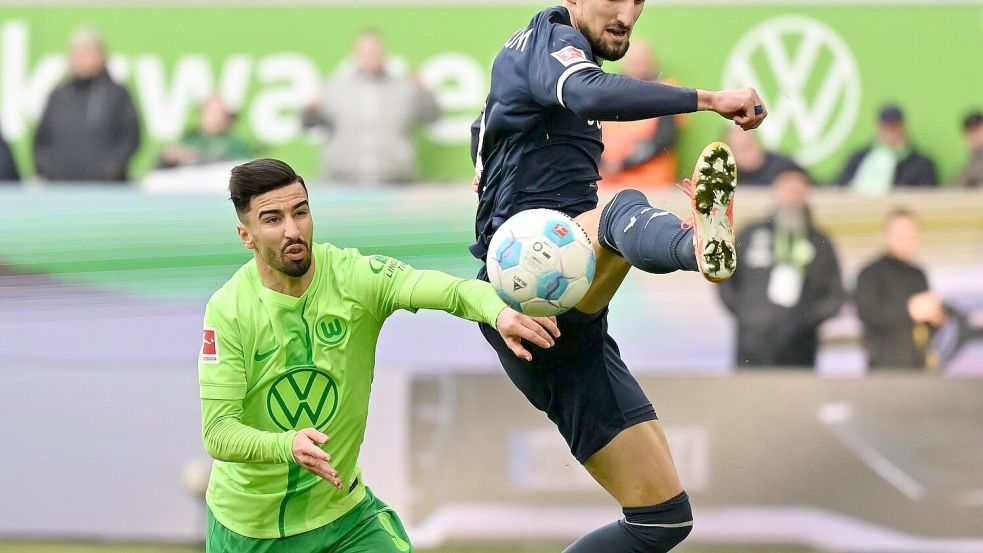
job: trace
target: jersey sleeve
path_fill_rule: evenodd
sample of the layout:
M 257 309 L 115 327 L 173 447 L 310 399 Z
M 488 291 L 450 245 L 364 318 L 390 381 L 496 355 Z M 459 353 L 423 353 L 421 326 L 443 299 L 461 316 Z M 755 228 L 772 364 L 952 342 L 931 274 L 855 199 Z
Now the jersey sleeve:
M 489 283 L 475 279 L 460 279 L 439 271 L 426 270 L 417 272 L 416 278 L 406 284 L 397 296 L 397 303 L 400 308 L 414 310 L 421 309 L 432 309 L 441 310 L 460 318 L 487 324 L 497 328 L 497 319 L 506 306 Z
M 202 399 L 202 438 L 206 451 L 216 460 L 234 462 L 296 463 L 292 451 L 292 442 L 298 432 L 292 430 L 278 433 L 266 432 L 248 426 L 242 423 L 243 404 L 241 400 L 228 400 Z
M 412 287 L 414 280 L 419 277 L 416 271 L 406 263 L 390 257 L 381 255 L 367 256 L 358 255 L 354 263 L 352 274 L 352 282 L 356 294 L 369 312 L 379 321 L 383 321 L 399 308 L 408 308 L 401 305 L 399 299 L 400 291 L 407 286 Z
M 458 317 L 495 326 L 498 316 L 506 306 L 499 298 L 490 284 L 474 279 L 460 279 L 438 271 L 416 270 L 401 261 L 385 256 L 378 255 L 369 257 L 361 256 L 355 261 L 354 279 L 356 293 L 362 298 L 363 304 L 381 322 L 399 308 L 413 312 L 422 309 L 442 310 Z
M 528 65 L 529 90 L 536 102 L 543 106 L 564 106 L 563 93 L 564 85 L 571 75 L 583 71 L 601 71 L 599 66 L 593 60 L 590 47 L 585 37 L 571 27 L 564 25 L 548 24 L 537 29 L 530 46 Z
M 238 326 L 233 318 L 221 308 L 221 302 L 213 298 L 206 308 L 204 323 L 202 348 L 199 354 L 198 366 L 200 395 L 201 399 L 242 400 L 246 396 L 246 374 L 243 353 Z

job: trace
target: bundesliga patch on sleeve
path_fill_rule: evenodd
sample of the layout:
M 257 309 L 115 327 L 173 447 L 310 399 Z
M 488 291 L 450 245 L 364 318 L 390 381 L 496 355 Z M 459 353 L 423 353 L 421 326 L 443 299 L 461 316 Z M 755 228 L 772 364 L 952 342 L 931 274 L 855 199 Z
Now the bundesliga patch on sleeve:
M 206 327 L 203 332 L 203 341 L 201 353 L 201 359 L 202 363 L 215 364 L 219 363 L 219 358 L 217 342 L 217 335 L 215 329 Z
M 573 46 L 567 46 L 551 54 L 551 56 L 561 62 L 564 66 L 568 67 L 576 63 L 589 61 L 586 56 L 585 52 Z

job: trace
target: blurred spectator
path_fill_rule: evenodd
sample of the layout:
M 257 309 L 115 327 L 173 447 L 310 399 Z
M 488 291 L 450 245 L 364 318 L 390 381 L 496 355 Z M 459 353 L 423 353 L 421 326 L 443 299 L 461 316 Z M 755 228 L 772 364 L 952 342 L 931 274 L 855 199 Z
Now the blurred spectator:
M 303 113 L 302 122 L 305 127 L 324 126 L 330 134 L 323 148 L 322 173 L 327 180 L 353 184 L 406 183 L 415 179 L 416 155 L 412 132 L 416 125 L 432 123 L 439 118 L 440 112 L 433 95 L 412 78 L 399 75 L 386 67 L 386 53 L 382 37 L 376 31 L 363 31 L 356 38 L 354 48 L 355 67 L 350 70 L 340 72 L 329 82 L 320 100 L 311 104 Z
M 234 114 L 229 110 L 221 97 L 214 94 L 201 105 L 199 128 L 188 133 L 177 144 L 166 147 L 160 155 L 159 166 L 163 168 L 214 163 L 228 161 L 246 160 L 252 157 L 252 149 L 249 144 L 229 131 L 234 120 Z
M 869 368 L 922 369 L 926 367 L 928 348 L 932 332 L 946 321 L 946 311 L 939 296 L 929 290 L 927 278 L 923 270 L 912 263 L 920 238 L 919 224 L 912 213 L 898 209 L 889 215 L 885 228 L 886 252 L 863 269 L 858 276 L 855 299 L 858 315 L 864 325 L 864 335 Z
M 8 144 L 0 131 L 0 183 L 12 183 L 20 180 L 20 176 L 14 159 Z
M 983 112 L 976 111 L 970 114 L 964 119 L 964 134 L 970 154 L 969 161 L 957 179 L 956 184 L 961 187 L 974 188 L 983 187 Z
M 106 52 L 101 37 L 93 30 L 83 29 L 72 36 L 69 54 L 69 80 L 55 89 L 49 97 L 34 138 L 34 159 L 38 175 L 45 179 L 56 181 L 126 181 L 128 165 L 140 142 L 140 132 L 137 114 L 130 96 L 126 89 L 113 81 L 106 70 Z
M 732 127 L 726 134 L 725 141 L 733 150 L 738 168 L 738 178 L 741 185 L 771 185 L 779 175 L 789 171 L 796 171 L 804 173 L 807 172 L 791 158 L 776 152 L 765 150 L 761 145 L 755 133 L 746 131 L 737 127 Z
M 811 184 L 808 175 L 799 171 L 788 171 L 778 176 L 772 186 L 776 207 L 771 217 L 744 229 L 738 238 L 738 270 L 731 279 L 721 284 L 719 290 L 725 306 L 734 315 L 737 325 L 737 343 L 736 362 L 738 367 L 814 367 L 818 344 L 818 328 L 823 321 L 834 316 L 843 304 L 844 296 L 837 257 L 830 238 L 813 225 L 808 205 Z
M 601 167 L 602 187 L 627 187 L 651 190 L 670 186 L 676 181 L 677 163 L 674 147 L 678 136 L 678 128 L 683 116 L 669 116 L 635 121 L 605 121 L 602 126 L 604 147 Z M 631 78 L 648 81 L 672 82 L 661 80 L 654 55 L 648 44 L 641 40 L 633 40 L 623 62 L 624 74 Z
M 849 186 L 852 191 L 865 194 L 885 194 L 894 186 L 934 186 L 938 184 L 936 168 L 932 160 L 916 151 L 909 141 L 906 131 L 903 112 L 898 106 L 889 104 L 883 107 L 879 113 L 877 132 L 874 144 L 857 152 L 850 158 L 838 180 L 839 184 Z

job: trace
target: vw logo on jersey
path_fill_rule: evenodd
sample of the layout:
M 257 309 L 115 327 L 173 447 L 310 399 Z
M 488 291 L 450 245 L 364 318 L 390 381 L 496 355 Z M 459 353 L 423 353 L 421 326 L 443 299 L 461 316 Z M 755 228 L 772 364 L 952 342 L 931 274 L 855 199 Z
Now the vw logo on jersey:
M 757 130 L 766 148 L 790 151 L 801 164 L 810 165 L 820 161 L 836 151 L 852 130 L 859 112 L 861 96 L 861 81 L 855 56 L 843 38 L 833 29 L 816 19 L 800 16 L 779 16 L 765 21 L 750 29 L 736 44 L 726 64 L 722 81 L 724 88 L 755 87 L 770 110 L 768 120 Z
M 323 429 L 333 417 L 337 409 L 339 397 L 337 385 L 330 375 L 314 367 L 304 367 L 291 370 L 274 381 L 269 390 L 267 400 L 268 411 L 272 421 L 284 431 L 311 427 L 319 429 Z

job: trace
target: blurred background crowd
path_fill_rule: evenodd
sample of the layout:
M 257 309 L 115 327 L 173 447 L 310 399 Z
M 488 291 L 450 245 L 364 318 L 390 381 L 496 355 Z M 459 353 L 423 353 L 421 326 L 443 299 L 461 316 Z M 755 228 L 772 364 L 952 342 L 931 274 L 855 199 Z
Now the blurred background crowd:
M 835 239 L 819 226 L 809 199 L 812 189 L 850 194 L 858 204 L 892 202 L 891 194 L 911 190 L 983 190 L 983 111 L 968 105 L 960 125 L 949 129 L 965 143 L 963 166 L 945 168 L 951 179 L 941 183 L 939 167 L 908 130 L 904 108 L 892 100 L 866 116 L 874 120 L 874 133 L 861 148 L 847 154 L 835 178 L 822 182 L 791 155 L 764 146 L 758 133 L 732 128 L 717 136 L 733 147 L 739 165 L 741 188 L 770 188 L 774 201 L 762 221 L 745 221 L 738 258 L 744 270 L 720 289 L 720 298 L 736 324 L 735 366 L 755 367 L 814 367 L 822 323 L 837 316 L 848 302 L 859 319 L 870 368 L 938 371 L 978 334 L 968 314 L 947 303 L 930 282 L 916 258 L 922 226 L 916 208 L 900 201 L 883 216 L 883 245 L 857 272 L 854 285 L 845 287 Z M 187 183 L 209 190 L 225 186 L 221 173 L 234 164 L 269 153 L 270 145 L 243 134 L 236 124 L 238 113 L 218 90 L 207 91 L 197 104 L 197 114 L 177 141 L 159 146 L 145 144 L 141 119 L 129 88 L 110 73 L 108 44 L 96 29 L 82 26 L 69 36 L 66 73 L 45 98 L 37 126 L 29 140 L 30 160 L 19 167 L 6 142 L 0 141 L 0 177 L 10 185 L 37 186 L 105 183 L 139 188 L 141 178 L 155 190 L 187 191 Z M 354 188 L 408 187 L 422 183 L 416 155 L 420 129 L 439 121 L 442 109 L 434 92 L 388 48 L 383 32 L 367 28 L 356 31 L 342 62 L 318 93 L 292 108 L 299 125 L 310 133 L 307 140 L 317 145 L 319 174 L 312 179 L 331 187 Z M 629 187 L 657 194 L 669 190 L 687 170 L 677 146 L 693 115 L 603 124 L 602 194 Z M 639 37 L 616 69 L 629 77 L 680 85 L 660 69 L 655 47 Z M 130 162 L 141 149 L 153 149 L 154 164 L 142 175 L 133 173 Z

